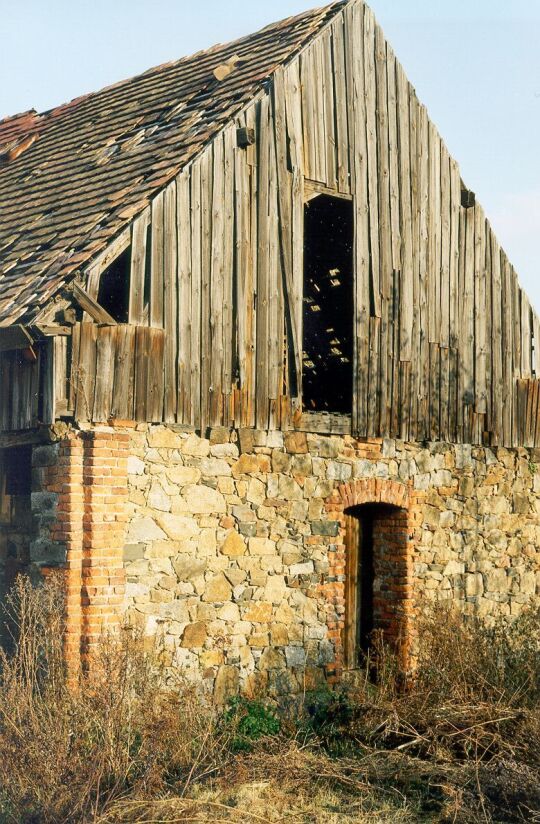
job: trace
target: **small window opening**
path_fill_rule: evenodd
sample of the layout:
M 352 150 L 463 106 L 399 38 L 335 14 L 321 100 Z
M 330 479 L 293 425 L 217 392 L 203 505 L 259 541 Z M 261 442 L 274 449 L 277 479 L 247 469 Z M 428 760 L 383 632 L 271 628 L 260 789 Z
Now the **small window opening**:
M 21 446 L 0 450 L 0 524 L 12 524 L 18 520 L 21 511 L 26 509 L 31 493 L 31 460 L 32 450 L 31 446 Z
M 304 217 L 304 260 L 302 386 L 303 407 L 306 412 L 325 412 L 351 414 L 352 405 L 354 289 L 353 291 L 353 210 L 351 201 L 326 195 L 321 195 L 306 203 Z
M 406 620 L 407 549 L 408 541 L 407 512 L 403 509 L 386 504 L 368 504 L 346 511 L 346 553 L 347 559 L 345 656 L 347 666 L 351 668 L 361 666 L 372 645 L 374 633 L 380 632 L 383 638 L 398 651 L 405 642 Z
M 127 323 L 129 312 L 130 274 L 130 249 L 128 248 L 114 260 L 102 274 L 100 280 L 97 301 L 118 323 Z

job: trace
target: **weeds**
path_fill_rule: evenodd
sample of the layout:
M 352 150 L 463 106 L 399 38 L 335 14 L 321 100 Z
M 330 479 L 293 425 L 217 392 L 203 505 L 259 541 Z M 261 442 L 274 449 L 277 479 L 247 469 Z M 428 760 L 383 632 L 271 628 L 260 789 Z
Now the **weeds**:
M 119 824 L 131 822 L 292 822 L 326 824 L 357 822 L 521 822 L 540 820 L 540 612 L 528 611 L 508 625 L 498 621 L 490 629 L 451 612 L 434 612 L 421 622 L 416 676 L 404 685 L 395 656 L 380 638 L 375 638 L 369 660 L 343 687 L 310 693 L 284 716 L 265 702 L 236 698 L 220 713 L 194 687 L 180 678 L 165 688 L 159 646 L 149 651 L 137 636 L 127 632 L 119 639 L 103 639 L 90 673 L 75 692 L 66 686 L 62 645 L 62 586 L 53 580 L 37 590 L 20 578 L 9 602 L 13 642 L 9 653 L 0 652 L 0 824 Z

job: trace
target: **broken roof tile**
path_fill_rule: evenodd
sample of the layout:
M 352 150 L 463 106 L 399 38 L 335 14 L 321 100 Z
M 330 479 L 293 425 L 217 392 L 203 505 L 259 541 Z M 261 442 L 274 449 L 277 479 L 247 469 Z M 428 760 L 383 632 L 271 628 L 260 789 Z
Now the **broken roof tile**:
M 182 167 L 192 160 L 214 136 L 262 89 L 277 66 L 289 59 L 343 6 L 344 0 L 274 24 L 232 43 L 217 46 L 151 69 L 142 74 L 89 95 L 85 95 L 41 114 L 31 110 L 0 121 L 0 152 L 13 152 L 0 167 L 0 325 L 30 321 L 79 268 L 88 265 L 105 244 L 115 236 Z

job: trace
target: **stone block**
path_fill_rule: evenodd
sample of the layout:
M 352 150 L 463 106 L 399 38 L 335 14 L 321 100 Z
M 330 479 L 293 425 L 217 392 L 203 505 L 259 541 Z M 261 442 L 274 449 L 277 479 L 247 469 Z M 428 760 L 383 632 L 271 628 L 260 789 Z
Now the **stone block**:
M 248 542 L 250 555 L 261 556 L 276 554 L 277 551 L 275 542 L 266 538 L 258 537 L 251 537 Z
M 245 540 L 234 530 L 231 530 L 227 536 L 220 550 L 222 554 L 227 556 L 230 558 L 235 558 L 240 557 L 245 554 L 246 550 Z
M 246 453 L 251 453 L 253 450 L 255 445 L 254 442 L 254 433 L 252 429 L 242 429 L 242 428 L 238 430 L 238 436 L 239 450 L 241 454 Z
M 238 693 L 239 687 L 239 672 L 237 668 L 229 665 L 223 665 L 219 667 L 215 681 L 213 695 L 215 704 L 222 707 L 227 701 Z
M 41 467 L 55 466 L 58 460 L 59 446 L 57 443 L 48 445 L 34 446 L 32 450 L 32 467 L 36 468 Z
M 239 455 L 239 451 L 237 445 L 233 443 L 222 443 L 211 446 L 210 451 L 210 456 L 221 459 L 237 459 Z
M 311 531 L 313 535 L 317 535 L 334 537 L 339 534 L 339 522 L 335 520 L 316 520 L 311 522 Z
M 207 637 L 207 626 L 206 622 L 198 622 L 196 623 L 188 624 L 184 630 L 181 641 L 181 646 L 190 649 L 202 648 L 203 647 Z
M 254 623 L 269 623 L 272 618 L 272 613 L 273 607 L 271 603 L 259 601 L 261 602 L 253 602 L 248 605 L 243 617 L 245 621 L 248 621 Z
M 285 660 L 281 652 L 271 647 L 269 647 L 263 651 L 259 663 L 260 671 L 277 670 L 284 668 L 285 664 Z
M 205 590 L 202 596 L 202 600 L 212 603 L 221 603 L 231 599 L 232 592 L 232 588 L 230 584 L 222 573 L 219 573 L 206 582 Z
M 303 563 L 294 564 L 289 567 L 289 571 L 291 576 L 305 575 L 311 575 L 314 571 L 314 566 L 313 561 L 307 561 Z
M 146 547 L 146 543 L 135 543 L 124 545 L 123 552 L 123 557 L 124 561 L 133 561 L 138 560 L 144 558 L 144 555 Z
M 210 448 L 210 442 L 208 439 L 202 438 L 194 434 L 190 434 L 187 438 L 182 441 L 180 448 L 182 455 L 185 455 L 193 457 L 199 457 L 203 458 L 209 455 Z
M 304 454 L 308 452 L 307 436 L 305 432 L 289 431 L 284 434 L 284 445 L 287 452 L 293 454 Z
M 160 483 L 153 483 L 148 496 L 148 506 L 153 509 L 163 512 L 170 512 L 171 508 L 171 498 L 165 491 Z
M 187 555 L 177 555 L 172 561 L 172 565 L 175 573 L 179 581 L 190 581 L 202 575 L 206 571 L 207 565 L 207 559 L 194 557 L 186 554 Z
M 127 469 L 128 475 L 143 475 L 145 471 L 146 464 L 139 458 L 133 455 L 129 455 L 127 463 Z
M 162 540 L 167 537 L 166 533 L 160 527 L 153 518 L 147 517 L 134 519 L 129 525 L 126 543 L 138 543 L 142 542 L 146 543 L 157 540 Z
M 166 468 L 166 476 L 171 483 L 181 487 L 190 484 L 197 484 L 201 478 L 201 472 L 199 468 L 179 465 L 175 465 Z
M 227 462 L 227 461 L 222 458 L 212 457 L 207 457 L 202 460 L 200 464 L 200 469 L 203 476 L 206 477 L 231 476 L 231 468 Z
M 164 426 L 151 427 L 151 428 L 148 434 L 148 444 L 150 448 L 157 449 L 175 449 L 182 448 L 184 439 L 180 434 L 175 432 L 169 428 Z
M 306 660 L 306 650 L 301 646 L 286 646 L 284 651 L 287 665 L 289 667 L 304 667 Z
M 198 514 L 220 514 L 226 512 L 226 505 L 225 500 L 222 494 L 216 490 L 204 485 L 187 485 L 183 490 L 182 494 L 174 505 L 173 511 L 181 513 Z
M 181 541 L 192 538 L 199 535 L 199 528 L 195 519 L 189 517 L 176 514 L 166 513 L 160 513 L 156 515 L 156 520 L 159 526 L 170 539 L 174 541 Z

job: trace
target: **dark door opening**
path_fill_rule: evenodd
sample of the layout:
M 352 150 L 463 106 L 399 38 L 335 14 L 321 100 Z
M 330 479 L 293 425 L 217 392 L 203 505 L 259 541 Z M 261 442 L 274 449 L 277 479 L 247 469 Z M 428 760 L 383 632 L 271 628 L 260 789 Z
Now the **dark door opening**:
M 34 527 L 31 506 L 31 476 L 32 446 L 20 446 L 0 450 L 0 645 L 11 635 L 6 629 L 3 606 L 6 596 L 12 587 L 18 575 L 27 573 L 30 561 L 29 549 Z
M 407 551 L 408 543 L 408 526 L 406 510 L 388 504 L 367 504 L 346 510 L 346 611 L 344 649 L 346 667 L 351 668 L 361 666 L 371 648 L 375 631 L 379 631 L 385 640 L 398 651 L 405 641 L 407 616 L 406 607 L 408 580 Z
M 304 265 L 302 394 L 304 411 L 350 414 L 352 406 L 354 293 L 353 262 L 353 245 L 354 233 L 353 206 L 351 201 L 321 194 L 306 204 L 304 215 Z

